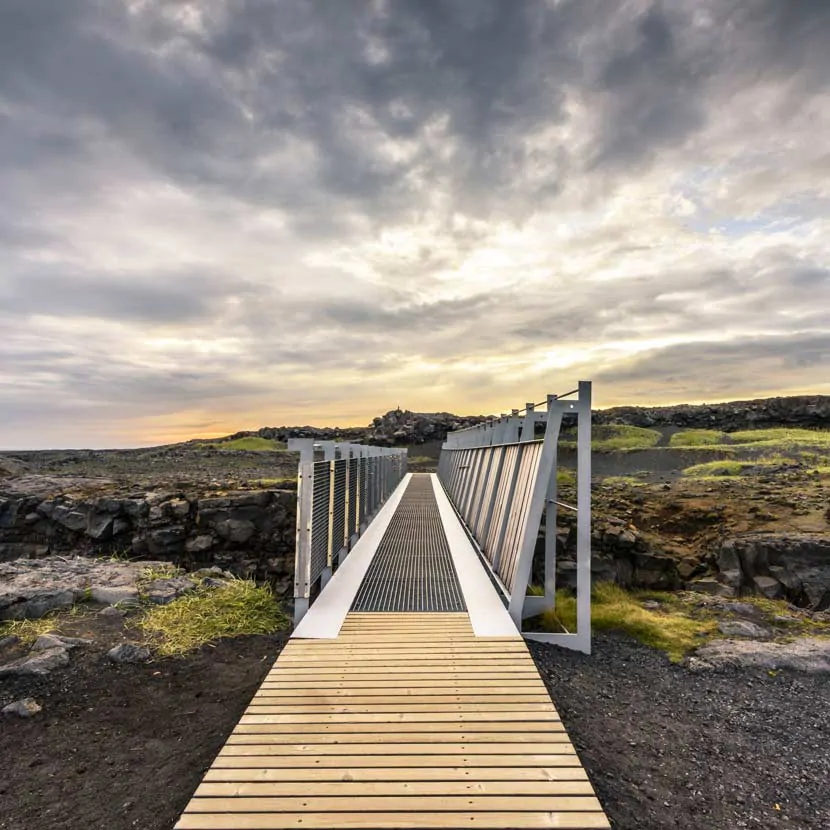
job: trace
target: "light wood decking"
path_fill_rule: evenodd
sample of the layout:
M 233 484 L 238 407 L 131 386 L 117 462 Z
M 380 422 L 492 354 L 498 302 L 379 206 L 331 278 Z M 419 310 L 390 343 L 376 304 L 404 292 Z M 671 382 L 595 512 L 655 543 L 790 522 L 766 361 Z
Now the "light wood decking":
M 521 637 L 475 637 L 467 613 L 350 613 L 336 639 L 290 640 L 177 823 L 176 830 L 279 830 L 283 828 L 489 828 L 609 828 L 609 824 Z

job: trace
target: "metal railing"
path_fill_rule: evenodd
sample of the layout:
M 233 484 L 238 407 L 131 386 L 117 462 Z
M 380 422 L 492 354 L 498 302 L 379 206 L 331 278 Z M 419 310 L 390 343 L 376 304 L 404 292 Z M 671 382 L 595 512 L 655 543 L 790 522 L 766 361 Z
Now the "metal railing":
M 514 623 L 521 629 L 522 620 L 556 607 L 556 522 L 558 507 L 577 511 L 576 559 L 577 563 L 577 631 L 564 633 L 526 632 L 524 636 L 590 653 L 591 509 L 591 383 L 580 382 L 577 390 L 561 395 L 549 395 L 543 404 L 527 404 L 525 408 L 448 435 L 442 450 L 437 474 L 495 584 L 500 588 Z M 577 417 L 577 505 L 561 503 L 557 497 L 557 448 L 562 421 L 567 414 Z M 545 518 L 544 596 L 527 596 L 534 555 L 543 513 Z M 537 439 L 537 424 L 544 425 L 544 435 Z
M 407 450 L 310 439 L 290 439 L 288 449 L 300 452 L 298 476 L 298 503 L 295 560 L 294 619 L 296 625 L 306 613 L 318 584 L 321 590 L 344 559 L 375 514 L 407 473 Z

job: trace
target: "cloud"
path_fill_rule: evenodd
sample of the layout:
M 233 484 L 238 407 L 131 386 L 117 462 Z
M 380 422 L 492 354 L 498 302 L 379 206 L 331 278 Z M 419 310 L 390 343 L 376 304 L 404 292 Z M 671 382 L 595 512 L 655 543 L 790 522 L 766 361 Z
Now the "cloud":
M 594 376 L 599 404 L 726 398 L 823 389 L 830 294 L 830 156 L 820 138 L 830 130 L 830 7 L 820 1 L 634 0 L 614 6 L 600 0 L 446 0 L 345 0 L 335 3 L 252 0 L 65 0 L 7 0 L 0 8 L 0 338 L 0 446 L 129 443 L 183 436 L 188 428 L 230 430 L 281 422 L 363 422 L 390 406 L 461 411 L 499 411 Z

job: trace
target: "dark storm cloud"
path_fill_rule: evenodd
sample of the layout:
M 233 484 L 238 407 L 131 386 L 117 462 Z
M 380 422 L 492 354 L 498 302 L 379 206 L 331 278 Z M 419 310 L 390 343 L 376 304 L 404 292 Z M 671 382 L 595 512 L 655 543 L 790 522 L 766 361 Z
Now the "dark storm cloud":
M 649 352 L 632 360 L 628 366 L 595 374 L 599 383 L 629 385 L 635 389 L 637 384 L 646 383 L 653 387 L 656 381 L 669 383 L 678 389 L 700 390 L 705 388 L 713 397 L 734 394 L 737 389 L 746 388 L 746 377 L 758 372 L 758 388 L 791 388 L 810 375 L 802 372 L 830 365 L 830 333 L 806 333 L 785 335 L 748 337 L 728 342 L 709 341 L 687 343 Z
M 186 3 L 143 4 L 131 15 L 122 4 L 74 0 L 8 0 L 0 14 L 0 90 L 9 100 L 48 111 L 70 126 L 62 136 L 45 128 L 40 140 L 28 143 L 31 165 L 38 155 L 60 152 L 54 142 L 67 141 L 66 152 L 76 152 L 71 122 L 88 119 L 160 170 L 190 184 L 232 189 L 235 196 L 285 205 L 306 227 L 333 215 L 325 197 L 357 205 L 377 221 L 417 210 L 423 199 L 404 175 L 416 168 L 450 180 L 455 203 L 474 213 L 522 212 L 556 196 L 567 177 L 586 164 L 613 167 L 637 161 L 668 145 L 676 145 L 706 122 L 706 97 L 718 93 L 711 79 L 721 70 L 799 75 L 805 84 L 827 79 L 828 6 L 822 2 L 706 3 L 699 4 L 641 3 L 609 15 L 609 4 L 593 0 L 547 4 L 534 0 L 448 0 L 438 3 L 411 0 L 382 4 L 359 0 L 320 3 L 256 0 L 196 4 L 203 16 L 200 27 L 183 26 Z M 523 146 L 522 139 L 537 127 L 563 121 L 564 91 L 570 86 L 600 94 L 591 100 L 600 124 L 592 158 L 575 159 L 569 146 L 550 146 L 544 152 L 547 172 L 531 184 L 522 176 L 538 166 L 540 152 Z M 448 136 L 464 148 L 450 164 L 422 143 L 411 160 L 396 161 L 380 151 L 376 134 L 367 135 L 356 124 L 363 112 L 388 140 L 416 138 L 431 118 L 448 118 Z M 304 179 L 262 170 L 262 159 L 299 138 L 315 148 L 315 162 Z M 704 31 L 692 25 L 695 11 L 709 14 L 712 22 Z
M 803 152 L 822 138 L 805 139 L 830 76 L 830 4 L 824 0 L 632 0 L 475 0 L 200 0 L 3 0 L 0 9 L 0 350 L 6 380 L 0 391 L 0 409 L 9 420 L 47 395 L 57 411 L 98 405 L 116 413 L 120 401 L 149 412 L 230 397 L 337 402 L 347 384 L 382 377 L 405 391 L 424 385 L 417 361 L 441 368 L 436 383 L 465 392 L 512 384 L 509 359 L 573 344 L 588 347 L 685 335 L 691 343 L 650 353 L 600 379 L 635 385 L 655 377 L 682 390 L 709 382 L 724 393 L 758 366 L 759 383 L 785 383 L 787 372 L 818 378 L 826 351 L 820 336 L 790 332 L 828 329 L 822 310 L 830 306 L 830 263 L 823 231 L 820 162 Z M 689 196 L 688 222 L 663 206 L 677 191 Z M 767 230 L 759 205 L 792 224 L 792 233 Z M 613 203 L 619 189 L 637 190 L 629 212 Z M 738 205 L 747 227 L 730 226 L 729 206 Z M 760 132 L 756 110 L 769 100 L 771 116 Z M 517 243 L 499 241 L 519 231 L 529 233 Z M 485 366 L 466 377 L 452 367 Z M 483 364 L 502 361 L 498 378 Z M 584 221 L 585 238 L 568 235 Z M 757 170 L 779 176 L 755 182 Z M 718 216 L 707 198 L 726 205 Z
M 257 291 L 240 283 L 229 285 L 215 274 L 174 272 L 148 277 L 127 272 L 103 275 L 86 273 L 75 269 L 39 266 L 33 267 L 17 277 L 0 281 L 0 303 L 7 314 L 26 316 L 35 315 L 52 315 L 66 318 L 79 317 L 104 319 L 116 322 L 162 324 L 204 321 L 216 314 L 221 303 L 229 297 L 244 297 Z

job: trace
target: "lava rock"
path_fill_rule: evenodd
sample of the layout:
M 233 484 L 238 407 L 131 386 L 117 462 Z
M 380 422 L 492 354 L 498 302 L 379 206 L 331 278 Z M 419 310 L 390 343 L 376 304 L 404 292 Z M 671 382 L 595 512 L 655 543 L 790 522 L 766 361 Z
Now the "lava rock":
M 41 712 L 43 707 L 32 698 L 24 698 L 7 705 L 2 709 L 2 713 L 8 715 L 15 715 L 22 718 L 29 718 Z
M 122 643 L 107 651 L 107 657 L 112 661 L 120 664 L 145 662 L 150 659 L 150 652 L 148 648 L 130 643 Z
M 36 652 L 7 664 L 0 666 L 0 677 L 7 675 L 45 675 L 57 668 L 63 667 L 69 664 L 69 655 L 67 649 L 62 647 L 58 647 Z

